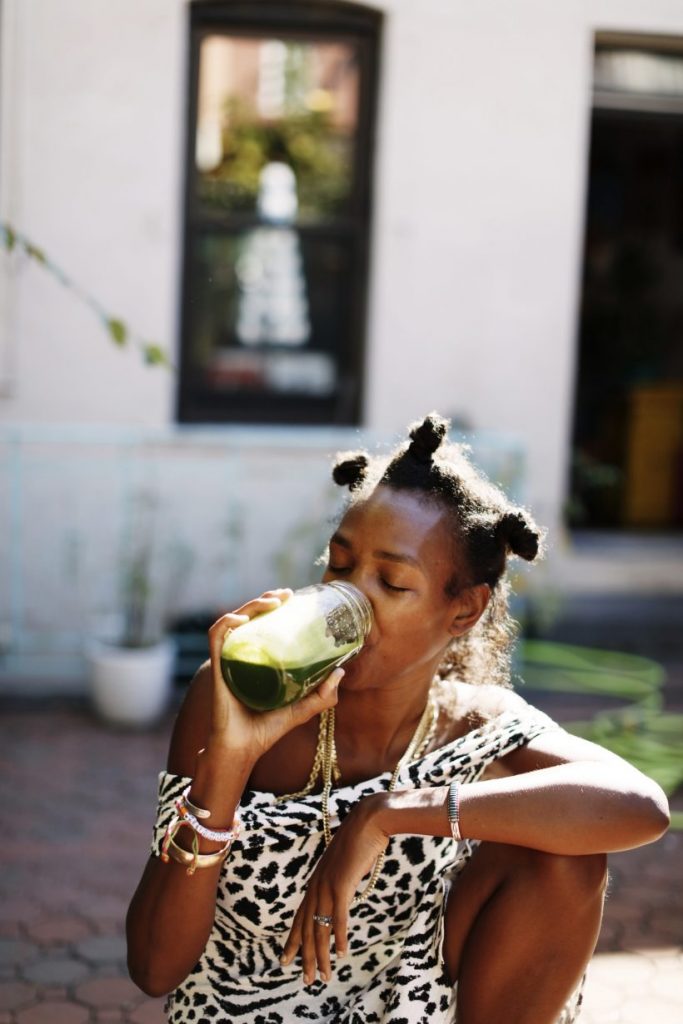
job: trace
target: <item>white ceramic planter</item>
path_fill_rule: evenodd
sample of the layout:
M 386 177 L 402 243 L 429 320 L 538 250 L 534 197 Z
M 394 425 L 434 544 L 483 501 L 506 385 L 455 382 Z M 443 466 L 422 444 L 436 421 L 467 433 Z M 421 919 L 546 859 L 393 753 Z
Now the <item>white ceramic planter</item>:
M 156 722 L 166 709 L 170 698 L 175 644 L 170 638 L 165 638 L 159 644 L 143 648 L 126 648 L 98 640 L 92 641 L 88 650 L 88 659 L 90 671 L 91 698 L 95 711 L 102 719 L 116 725 L 137 728 L 148 726 Z

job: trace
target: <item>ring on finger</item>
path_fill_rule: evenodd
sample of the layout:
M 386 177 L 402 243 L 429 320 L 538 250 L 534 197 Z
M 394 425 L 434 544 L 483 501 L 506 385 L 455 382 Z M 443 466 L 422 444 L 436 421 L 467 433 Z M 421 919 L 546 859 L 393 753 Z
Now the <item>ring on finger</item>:
M 333 918 L 329 915 L 314 913 L 313 916 L 313 921 L 318 924 L 326 928 L 331 927 Z

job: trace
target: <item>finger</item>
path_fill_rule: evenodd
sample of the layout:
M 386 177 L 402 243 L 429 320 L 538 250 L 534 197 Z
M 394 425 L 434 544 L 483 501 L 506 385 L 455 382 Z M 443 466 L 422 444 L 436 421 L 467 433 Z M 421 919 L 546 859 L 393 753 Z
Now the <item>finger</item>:
M 318 968 L 322 980 L 329 981 L 331 977 L 330 950 L 331 926 L 327 926 L 314 921 L 313 928 L 316 956 Z M 323 900 L 318 907 L 317 913 L 322 915 L 329 914 L 329 911 L 320 908 L 326 906 L 330 906 L 328 902 Z
M 249 616 L 235 612 L 223 615 L 211 626 L 208 632 L 210 657 L 214 670 L 220 670 L 219 660 L 225 640 L 228 633 L 233 630 L 249 621 Z
M 284 966 L 288 965 L 293 959 L 301 946 L 301 938 L 302 904 L 296 913 L 289 934 L 285 943 L 280 958 L 280 963 Z
M 333 922 L 332 927 L 334 932 L 335 942 L 335 950 L 337 958 L 342 958 L 346 956 L 348 951 L 348 906 L 346 902 L 336 901 L 333 917 Z
M 287 601 L 293 592 L 289 589 L 279 589 L 265 592 L 260 596 L 245 603 L 236 610 L 238 614 L 245 614 L 250 618 L 262 613 L 273 610 Z
M 302 925 L 302 933 L 301 954 L 304 982 L 307 986 L 314 982 L 316 973 L 316 943 L 314 931 L 314 925 L 312 917 L 313 912 L 311 903 L 303 914 Z
M 314 690 L 299 701 L 282 710 L 290 716 L 289 728 L 298 726 L 324 711 L 336 705 L 338 701 L 338 687 L 344 676 L 344 669 L 340 667 L 336 669 Z

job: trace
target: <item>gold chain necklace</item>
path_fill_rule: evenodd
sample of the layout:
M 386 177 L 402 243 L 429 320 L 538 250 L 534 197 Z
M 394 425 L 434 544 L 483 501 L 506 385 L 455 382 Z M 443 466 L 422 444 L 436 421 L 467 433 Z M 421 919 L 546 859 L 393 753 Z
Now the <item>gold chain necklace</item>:
M 329 800 L 333 779 L 338 782 L 341 777 L 337 759 L 335 740 L 335 710 L 331 709 L 321 713 L 316 751 L 309 779 L 303 789 L 295 793 L 278 796 L 277 801 L 294 799 L 310 794 L 315 786 L 320 773 L 323 781 L 322 800 L 323 831 L 326 847 L 332 840 L 329 811 Z M 415 731 L 404 753 L 397 763 L 392 774 L 387 791 L 392 792 L 395 788 L 400 772 L 405 765 L 419 758 L 432 740 L 436 727 L 438 714 L 435 699 L 430 696 Z M 385 855 L 383 851 L 375 862 L 368 883 L 363 891 L 352 900 L 352 907 L 363 902 L 374 890 L 385 860 Z

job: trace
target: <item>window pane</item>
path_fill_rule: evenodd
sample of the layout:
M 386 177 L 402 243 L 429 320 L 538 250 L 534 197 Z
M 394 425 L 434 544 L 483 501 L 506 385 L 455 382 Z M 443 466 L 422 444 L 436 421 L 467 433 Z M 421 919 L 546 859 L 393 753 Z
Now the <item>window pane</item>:
M 634 50 L 604 50 L 596 52 L 594 71 L 594 89 L 612 92 L 676 97 L 683 98 L 683 59 L 680 55 L 660 54 Z
M 204 36 L 200 43 L 197 125 L 195 151 L 197 196 L 206 211 L 256 214 L 270 221 L 318 220 L 343 214 L 351 197 L 355 135 L 358 119 L 359 65 L 357 44 L 343 41 L 330 42 L 288 38 L 218 35 Z M 292 172 L 289 181 L 270 173 L 272 165 L 289 167 Z
M 343 341 L 348 329 L 348 301 L 344 302 L 344 285 L 351 262 L 349 241 L 311 237 L 287 227 L 262 226 L 238 234 L 204 233 L 195 242 L 192 289 L 194 296 L 189 334 L 195 383 L 204 393 L 294 393 L 316 397 L 331 397 L 339 388 L 340 362 L 344 362 Z

